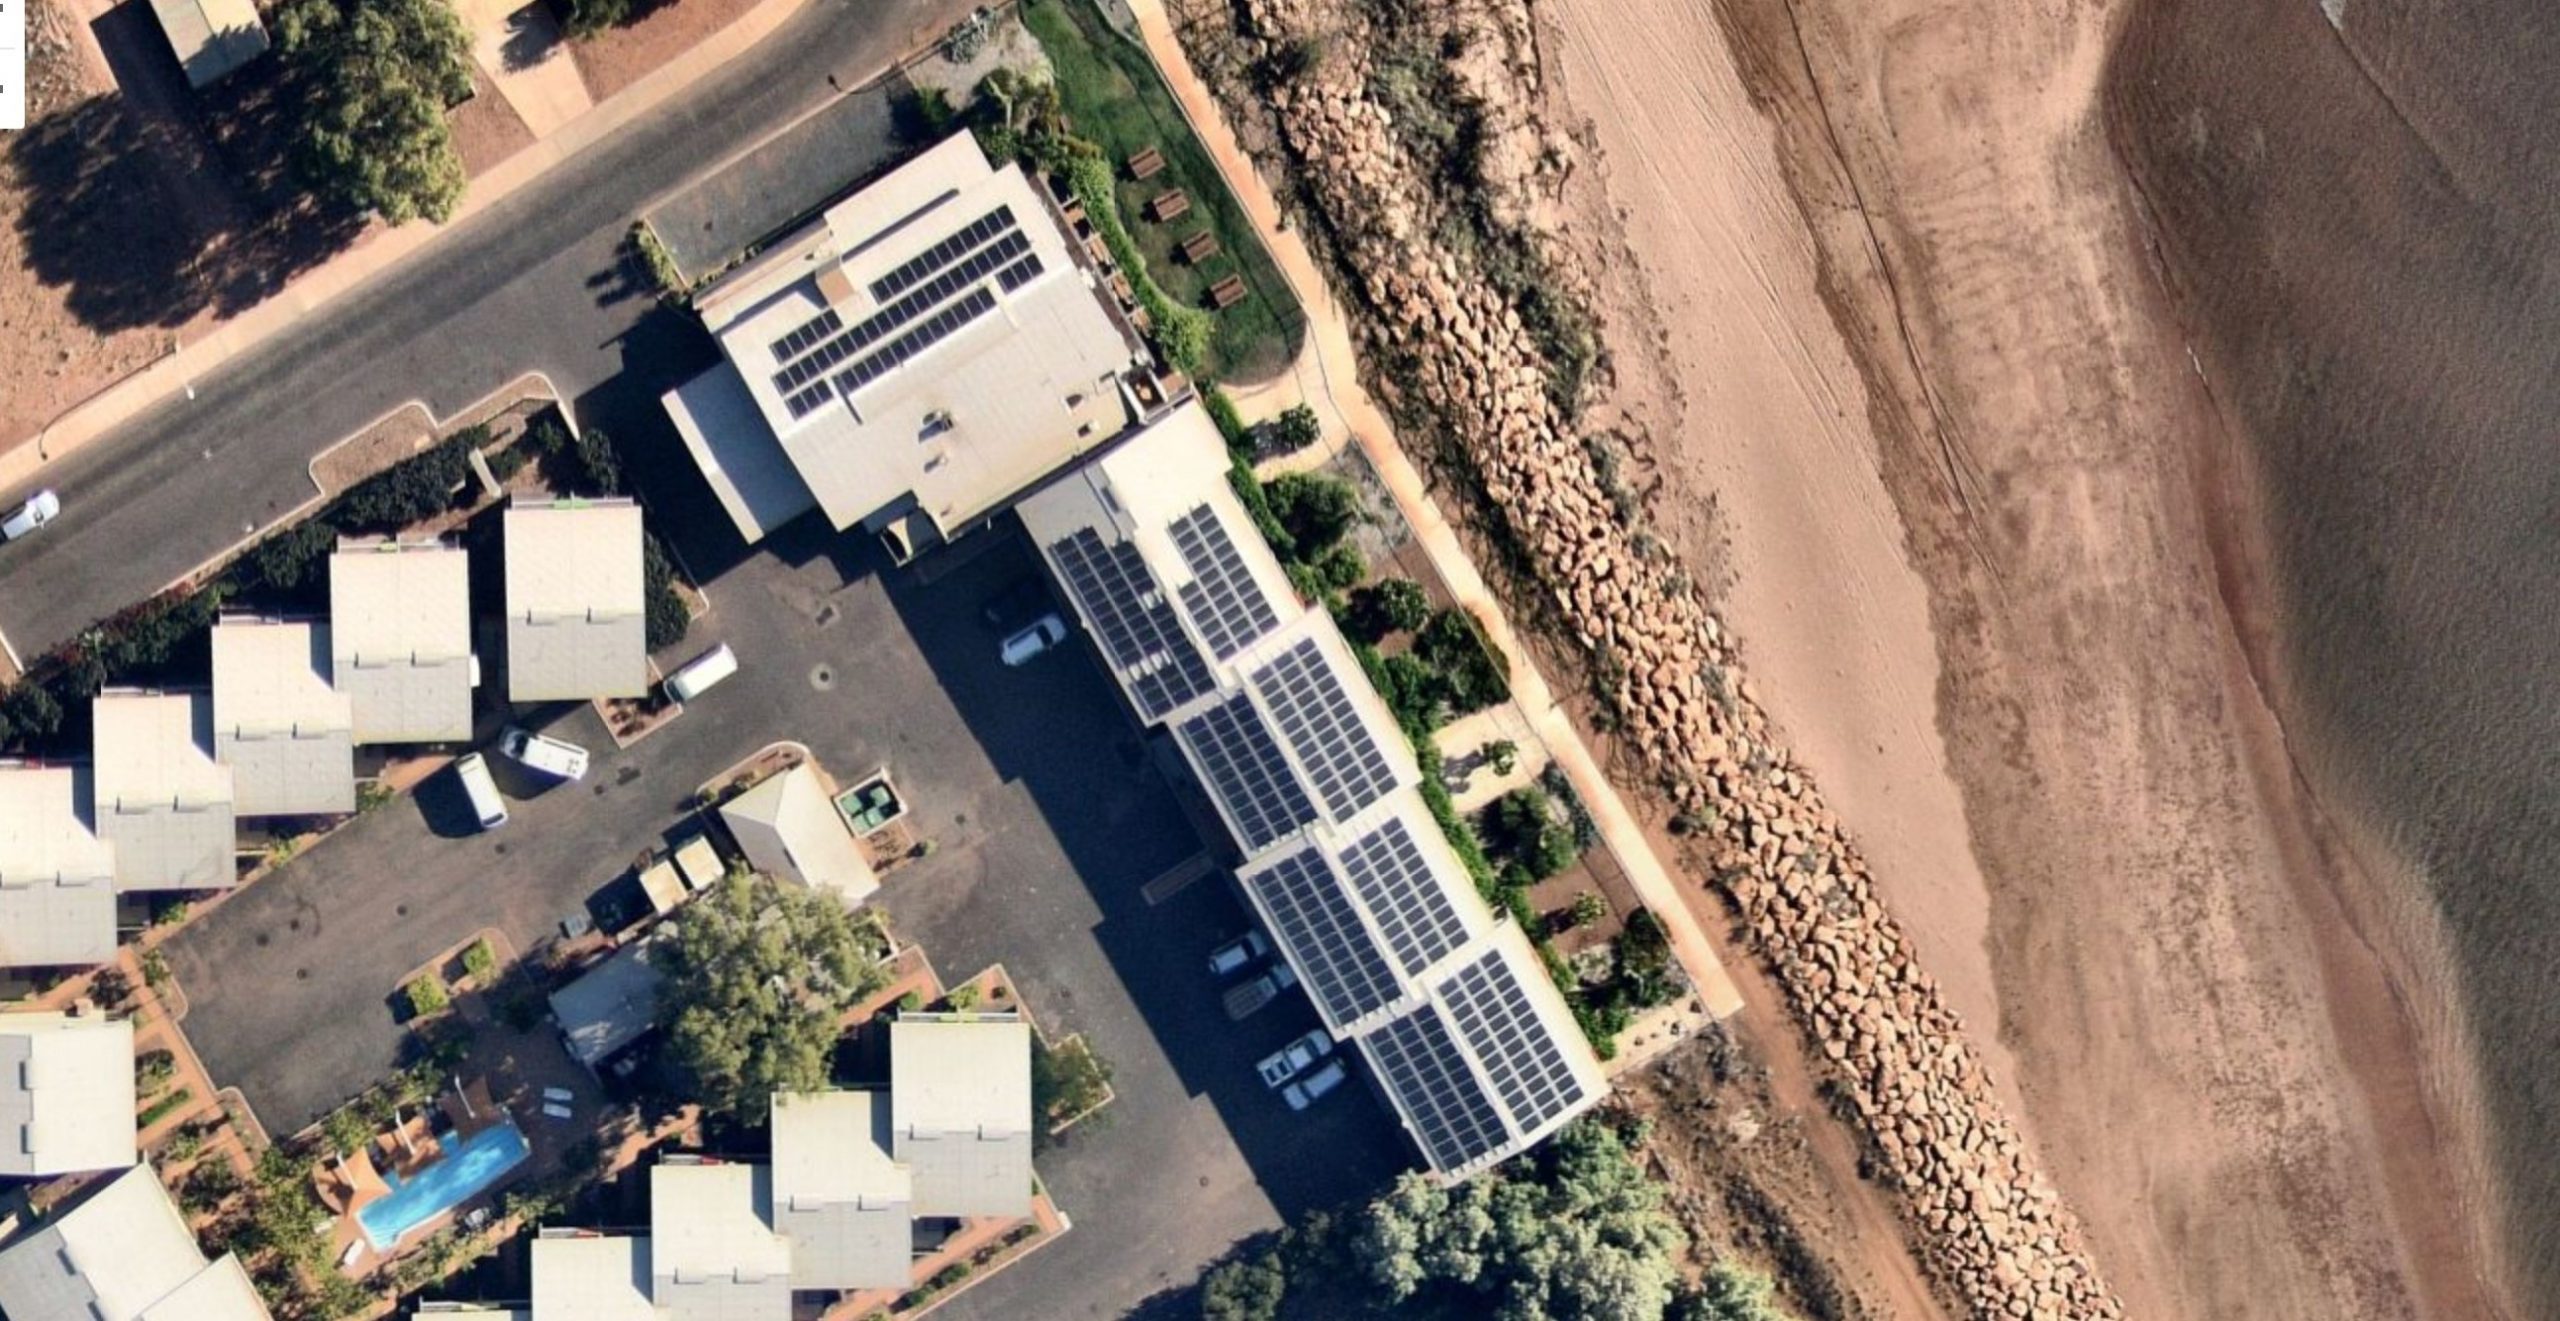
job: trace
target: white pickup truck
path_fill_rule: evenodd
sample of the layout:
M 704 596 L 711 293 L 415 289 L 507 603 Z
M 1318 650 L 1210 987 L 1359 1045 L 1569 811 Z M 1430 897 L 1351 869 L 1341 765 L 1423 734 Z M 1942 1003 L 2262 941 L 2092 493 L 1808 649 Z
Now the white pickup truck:
M 60 514 L 60 500 L 54 491 L 44 490 L 36 493 L 21 506 L 0 519 L 0 542 L 15 541 L 23 538 L 46 525 Z

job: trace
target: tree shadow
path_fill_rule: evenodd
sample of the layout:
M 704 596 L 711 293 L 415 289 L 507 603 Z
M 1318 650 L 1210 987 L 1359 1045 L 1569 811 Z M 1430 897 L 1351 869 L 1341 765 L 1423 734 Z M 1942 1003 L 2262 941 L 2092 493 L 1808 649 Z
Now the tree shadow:
M 543 0 L 533 0 L 507 16 L 507 36 L 500 49 L 503 66 L 512 73 L 529 69 L 558 54 L 564 54 L 565 39 L 551 7 Z
M 346 246 L 365 227 L 362 216 L 323 213 L 293 187 L 283 145 L 297 100 L 284 85 L 280 62 L 260 58 L 200 96 L 192 91 L 147 6 L 124 4 L 91 24 L 119 91 L 90 98 L 13 134 L 6 153 L 25 202 L 17 223 L 29 267 L 43 284 L 64 288 L 67 310 L 98 334 L 183 325 L 207 311 L 228 316 L 256 303 Z

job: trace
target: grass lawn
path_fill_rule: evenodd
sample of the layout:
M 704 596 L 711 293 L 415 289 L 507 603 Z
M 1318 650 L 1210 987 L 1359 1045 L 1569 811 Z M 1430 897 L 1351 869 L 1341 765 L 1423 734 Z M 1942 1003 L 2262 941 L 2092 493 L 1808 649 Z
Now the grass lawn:
M 1244 300 L 1214 315 L 1217 327 L 1207 374 L 1217 379 L 1251 381 L 1275 375 L 1294 358 L 1304 333 L 1304 315 L 1142 47 L 1112 30 L 1088 0 L 1024 0 L 1020 17 L 1045 49 L 1055 69 L 1061 102 L 1075 133 L 1099 144 L 1116 169 L 1119 213 L 1145 255 L 1150 273 L 1168 296 L 1187 305 L 1207 308 L 1207 287 L 1228 274 L 1241 274 L 1250 292 Z M 1159 192 L 1183 189 L 1193 202 L 1188 213 L 1163 226 L 1146 219 L 1145 203 Z M 1217 235 L 1221 251 L 1196 268 L 1180 262 L 1177 242 L 1205 226 Z M 1126 178 L 1124 161 L 1149 145 L 1165 155 L 1166 168 L 1143 183 Z

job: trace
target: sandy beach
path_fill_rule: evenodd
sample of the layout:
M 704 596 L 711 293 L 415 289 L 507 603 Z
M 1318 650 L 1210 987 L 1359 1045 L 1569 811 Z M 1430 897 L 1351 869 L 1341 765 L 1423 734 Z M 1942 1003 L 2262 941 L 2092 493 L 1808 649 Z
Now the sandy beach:
M 2200 373 L 2149 256 L 2153 240 L 2104 127 L 2100 100 L 2122 5 L 1992 6 L 1980 0 L 1729 0 L 1716 11 L 1659 0 L 1558 0 L 1540 7 L 1554 91 L 1599 163 L 1576 187 L 1600 190 L 1620 232 L 1591 237 L 1619 383 L 1608 403 L 1652 436 L 1656 516 L 1720 598 L 1767 703 L 1873 860 L 1884 895 L 1970 1027 L 2133 1317 L 2522 1316 L 2501 1300 L 2457 1008 L 2426 969 L 2443 967 L 2443 932 L 2391 877 L 2363 819 L 2334 815 L 2284 727 L 2274 584 L 2255 477 Z

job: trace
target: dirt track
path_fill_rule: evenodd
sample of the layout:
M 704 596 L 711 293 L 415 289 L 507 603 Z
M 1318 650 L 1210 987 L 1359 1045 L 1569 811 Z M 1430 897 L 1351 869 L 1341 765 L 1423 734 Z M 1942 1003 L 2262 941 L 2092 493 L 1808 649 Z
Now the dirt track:
M 2412 952 L 2372 949 L 2349 863 L 2301 788 L 2238 642 L 2259 611 L 2218 425 L 2142 258 L 2144 238 L 2097 119 L 2111 8 L 2040 2 L 2019 13 L 1975 0 L 1732 0 L 1722 18 L 1664 0 L 1558 0 L 1541 9 L 1567 113 L 1588 120 L 1626 245 L 1607 312 L 1625 409 L 1657 437 L 1658 515 L 1675 522 L 1683 553 L 1729 585 L 1722 602 L 1772 709 L 1869 853 L 1887 899 L 1972 1027 L 2134 1317 L 2494 1315 L 2420 1067 L 2411 1022 L 2443 1022 L 2400 974 Z

